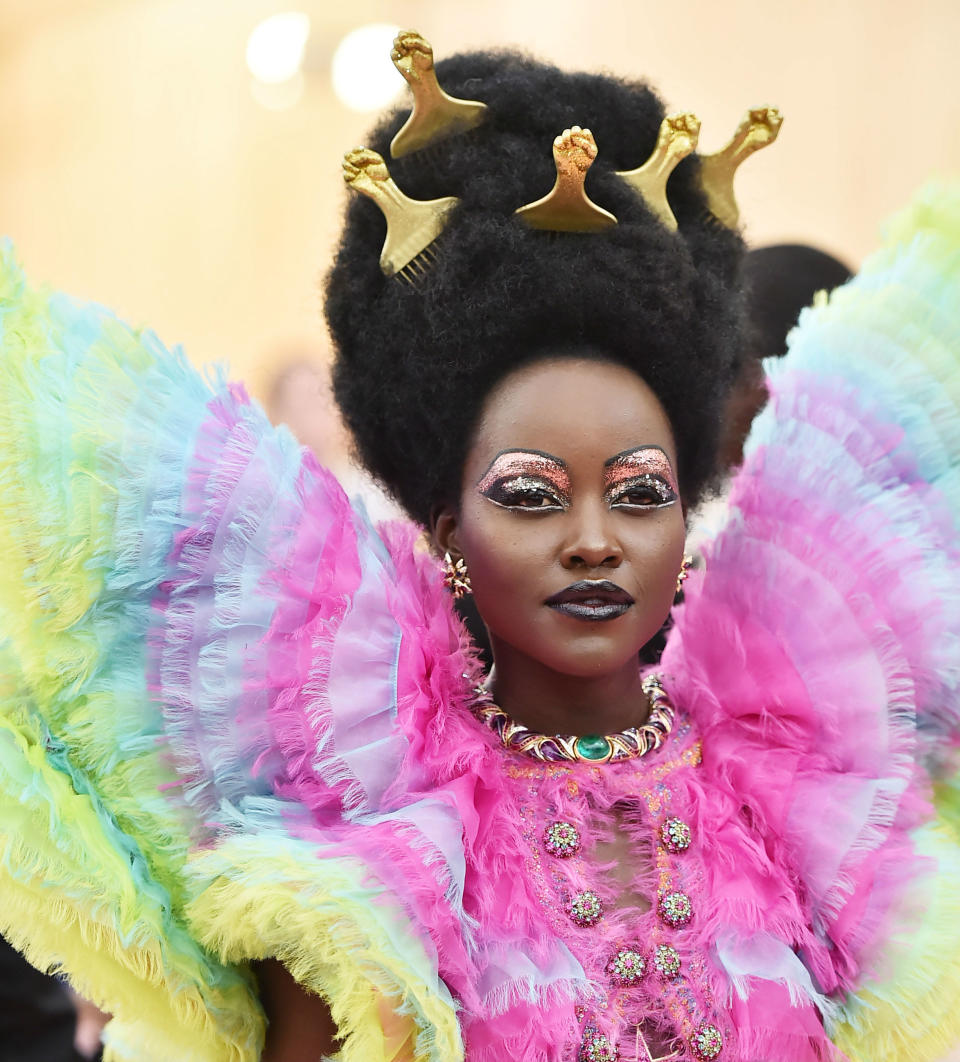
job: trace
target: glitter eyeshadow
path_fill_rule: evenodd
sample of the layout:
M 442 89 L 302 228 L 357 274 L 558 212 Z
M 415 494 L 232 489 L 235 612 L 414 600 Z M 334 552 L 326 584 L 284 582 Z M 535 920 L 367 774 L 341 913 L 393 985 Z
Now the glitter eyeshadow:
M 651 446 L 619 454 L 606 463 L 604 470 L 605 489 L 609 490 L 627 481 L 646 476 L 660 478 L 676 495 L 679 491 L 670 462 L 665 452 L 658 447 Z
M 524 475 L 520 475 L 506 479 L 503 479 L 498 481 L 503 490 L 509 492 L 532 492 L 543 488 L 546 477 L 541 476 L 536 478 Z M 555 489 L 557 489 L 551 480 L 548 484 Z
M 546 483 L 565 499 L 569 497 L 571 487 L 569 475 L 564 465 L 559 460 L 534 451 L 504 451 L 495 458 L 477 485 L 478 492 L 485 495 L 494 487 L 505 480 L 512 480 L 511 486 L 520 481 L 524 487 L 530 487 L 532 479 Z

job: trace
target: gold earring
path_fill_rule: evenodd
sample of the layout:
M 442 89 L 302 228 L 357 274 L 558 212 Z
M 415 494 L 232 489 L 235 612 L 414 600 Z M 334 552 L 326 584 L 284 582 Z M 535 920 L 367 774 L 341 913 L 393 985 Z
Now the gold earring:
M 446 551 L 443 562 L 444 584 L 456 600 L 472 592 L 470 578 L 465 560 L 461 556 L 454 561 L 450 553 Z
M 683 585 L 689 574 L 693 566 L 693 558 L 686 554 L 683 559 L 680 571 L 678 574 L 676 584 L 676 594 L 679 595 L 683 592 Z

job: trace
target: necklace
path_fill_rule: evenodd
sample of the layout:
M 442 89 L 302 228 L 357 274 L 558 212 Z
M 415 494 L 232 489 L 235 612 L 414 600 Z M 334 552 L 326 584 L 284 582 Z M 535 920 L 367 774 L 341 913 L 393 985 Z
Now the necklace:
M 505 748 L 519 752 L 541 761 L 571 761 L 597 763 L 614 762 L 641 756 L 660 747 L 670 731 L 674 720 L 674 708 L 657 675 L 650 675 L 643 679 L 642 688 L 650 704 L 649 716 L 643 724 L 610 735 L 547 735 L 535 732 L 510 718 L 499 706 L 489 700 L 480 700 L 474 708 L 476 716 L 499 737 Z

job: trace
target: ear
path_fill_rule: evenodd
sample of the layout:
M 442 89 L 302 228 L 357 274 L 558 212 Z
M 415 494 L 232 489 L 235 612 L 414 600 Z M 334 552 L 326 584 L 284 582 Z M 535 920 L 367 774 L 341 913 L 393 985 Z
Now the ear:
M 431 541 L 434 548 L 441 557 L 448 552 L 456 559 L 463 555 L 459 545 L 458 536 L 459 523 L 456 511 L 450 505 L 442 504 L 434 507 L 430 515 L 430 525 L 429 532 Z

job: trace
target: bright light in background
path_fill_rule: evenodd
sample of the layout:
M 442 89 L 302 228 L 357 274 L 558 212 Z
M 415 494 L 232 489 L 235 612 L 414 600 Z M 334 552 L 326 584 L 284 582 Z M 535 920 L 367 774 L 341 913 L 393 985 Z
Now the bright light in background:
M 278 85 L 296 78 L 300 71 L 310 30 L 310 19 L 306 14 L 298 12 L 288 12 L 274 15 L 262 21 L 252 30 L 247 44 L 246 59 L 249 70 L 259 82 L 269 85 Z
M 399 27 L 386 24 L 369 24 L 352 31 L 344 37 L 335 51 L 332 62 L 332 79 L 334 91 L 339 100 L 352 110 L 366 112 L 379 110 L 394 99 L 403 85 L 403 79 L 390 60 L 393 39 L 399 31 Z

